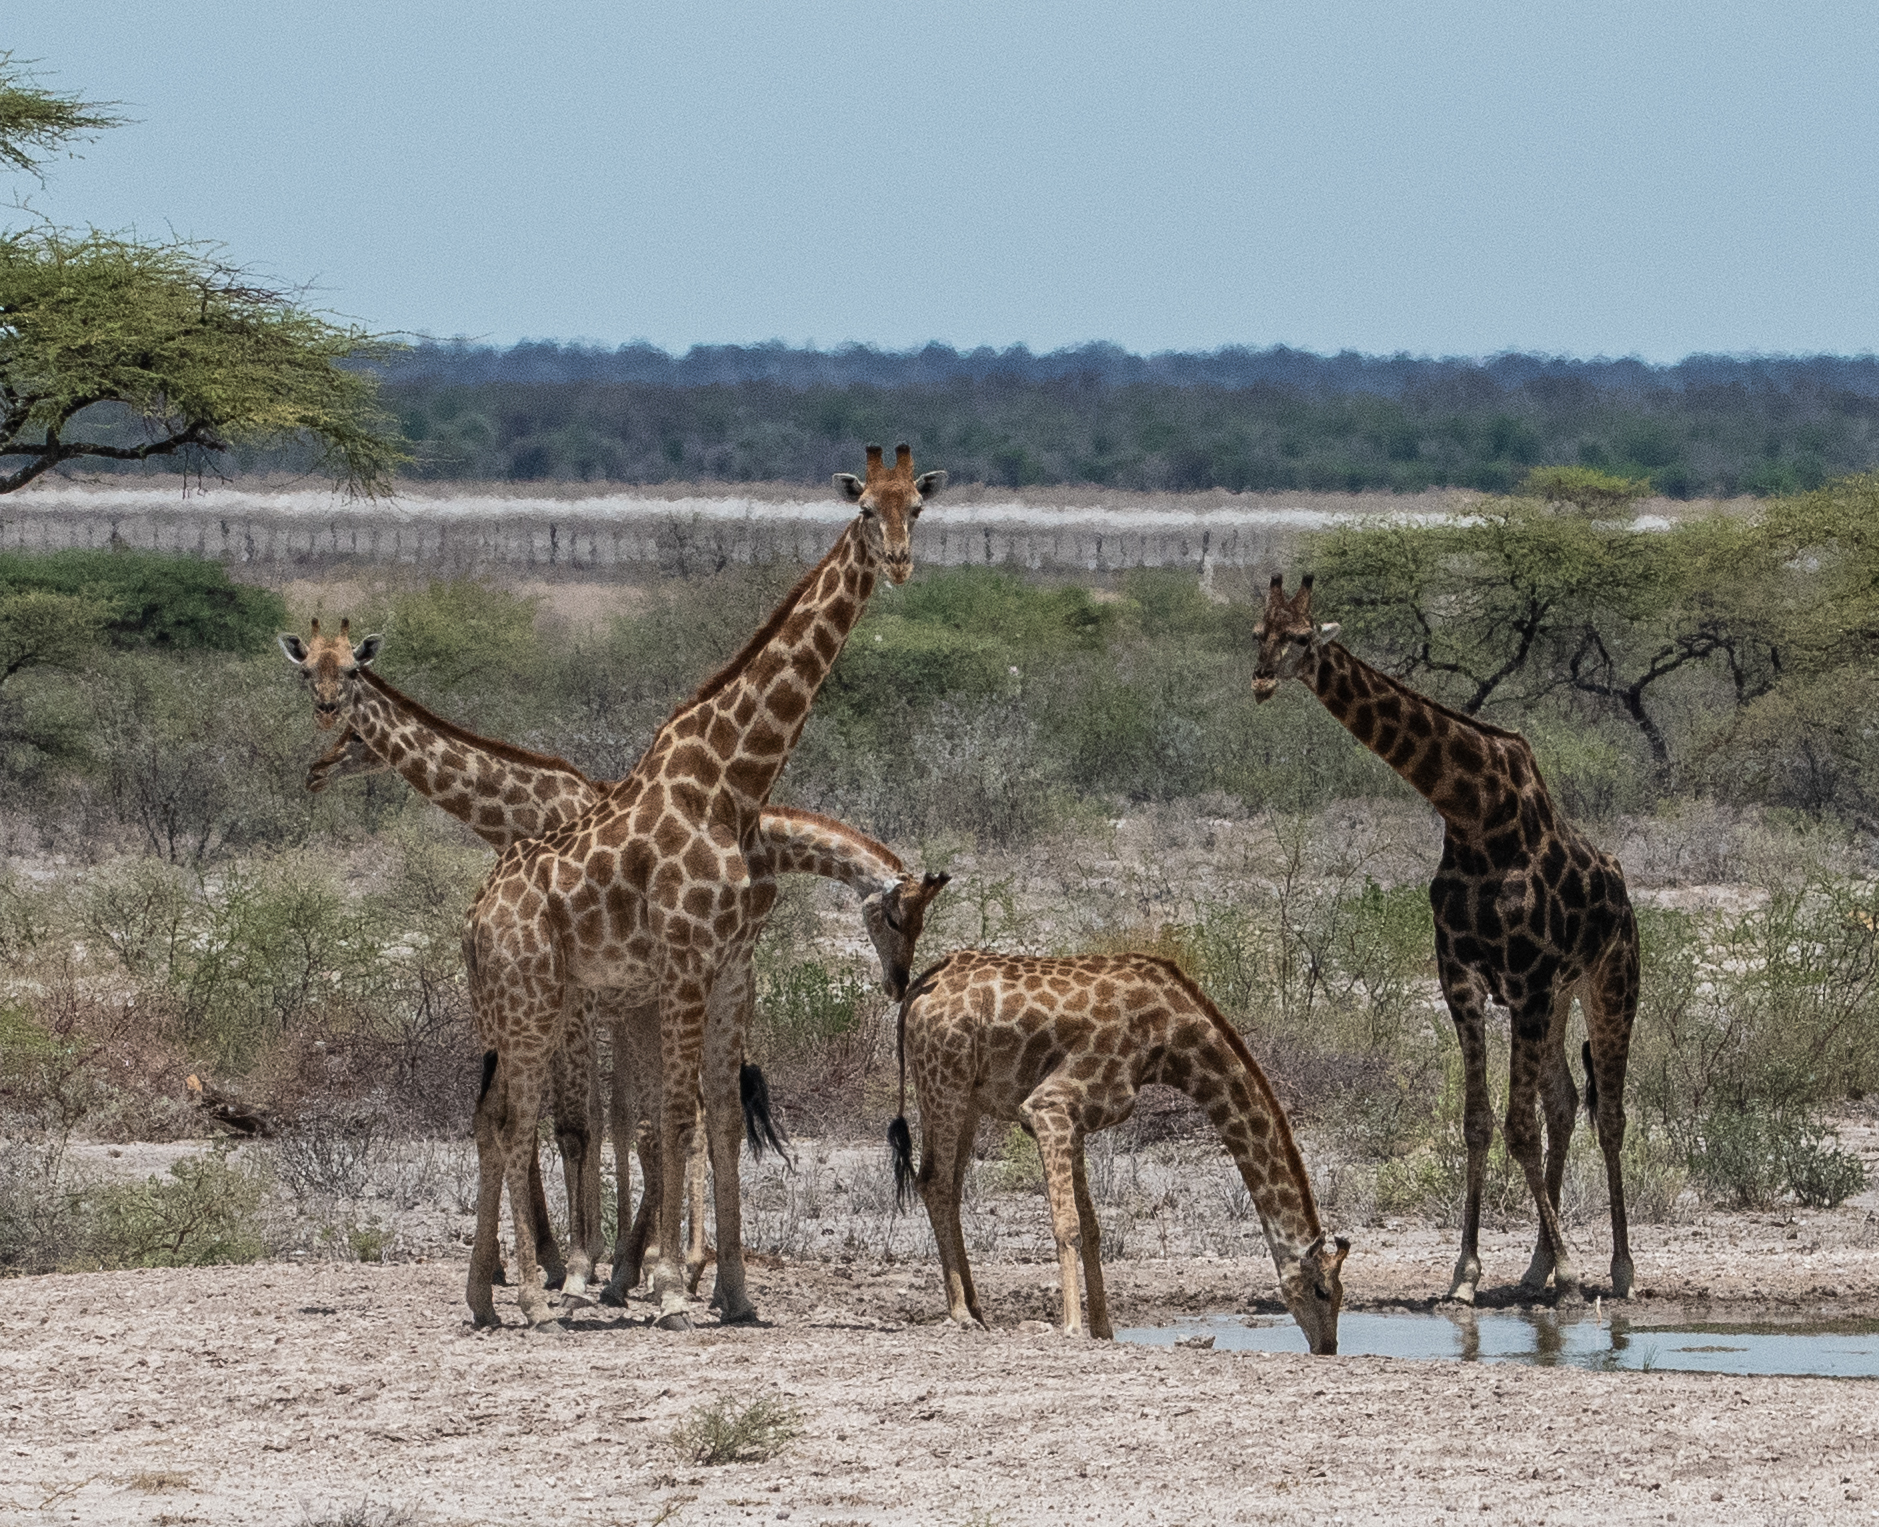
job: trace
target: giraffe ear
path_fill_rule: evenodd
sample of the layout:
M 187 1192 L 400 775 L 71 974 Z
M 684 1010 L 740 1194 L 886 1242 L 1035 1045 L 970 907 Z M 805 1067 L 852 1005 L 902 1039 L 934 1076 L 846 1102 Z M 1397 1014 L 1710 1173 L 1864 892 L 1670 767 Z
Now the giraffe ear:
M 857 502 L 865 490 L 865 483 L 853 474 L 845 473 L 835 473 L 832 480 L 850 502 Z
M 935 470 L 921 474 L 915 481 L 916 491 L 924 497 L 931 497 L 939 493 L 946 483 L 948 475 L 945 470 Z
M 1341 631 L 1341 625 L 1336 622 L 1328 622 L 1317 627 L 1314 636 L 1314 646 L 1320 649 L 1334 641 Z
M 369 665 L 377 656 L 381 648 L 383 639 L 382 634 L 375 633 L 368 636 L 353 648 L 354 662 L 356 666 Z
M 289 662 L 297 666 L 304 664 L 309 651 L 302 639 L 295 633 L 282 632 L 278 634 L 277 639 L 279 645 Z
M 1329 1270 L 1334 1272 L 1341 1268 L 1351 1249 L 1351 1243 L 1348 1238 L 1340 1236 L 1335 1239 L 1336 1254 L 1329 1264 Z

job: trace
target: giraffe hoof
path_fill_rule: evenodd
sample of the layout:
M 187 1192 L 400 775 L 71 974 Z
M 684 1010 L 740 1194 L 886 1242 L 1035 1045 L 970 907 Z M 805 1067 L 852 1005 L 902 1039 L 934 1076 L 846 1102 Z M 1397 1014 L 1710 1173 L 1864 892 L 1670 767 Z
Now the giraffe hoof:
M 1449 1300 L 1455 1303 L 1471 1307 L 1476 1303 L 1476 1291 L 1472 1285 L 1460 1284 L 1453 1288 L 1448 1296 Z
M 753 1325 L 759 1323 L 759 1313 L 754 1305 L 746 1303 L 739 1308 L 722 1312 L 719 1321 L 720 1325 Z
M 624 1290 L 610 1282 L 602 1290 L 599 1296 L 599 1303 L 605 1306 L 617 1308 L 625 1308 L 627 1301 Z
M 537 1321 L 531 1321 L 526 1328 L 525 1334 L 531 1337 L 554 1338 L 558 1339 L 567 1335 L 567 1328 L 558 1319 L 550 1318 Z
M 689 1314 L 683 1310 L 675 1310 L 659 1316 L 654 1323 L 657 1329 L 668 1331 L 688 1331 L 694 1328 Z
M 549 1291 L 556 1291 L 562 1288 L 566 1280 L 566 1269 L 561 1269 L 544 1273 L 543 1288 Z

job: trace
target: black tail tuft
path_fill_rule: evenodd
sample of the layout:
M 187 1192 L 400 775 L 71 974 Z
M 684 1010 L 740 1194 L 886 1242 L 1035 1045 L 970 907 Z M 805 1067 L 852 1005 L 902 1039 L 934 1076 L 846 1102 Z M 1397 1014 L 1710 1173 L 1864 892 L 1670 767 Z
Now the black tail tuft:
M 1582 1046 L 1582 1061 L 1585 1074 L 1585 1083 L 1584 1104 L 1587 1115 L 1593 1119 L 1597 1118 L 1597 1085 L 1591 1044 L 1588 1039 Z
M 478 1095 L 479 1106 L 487 1096 L 493 1082 L 498 1063 L 498 1051 L 489 1049 L 483 1056 L 482 1075 Z
M 759 1066 L 745 1061 L 740 1070 L 740 1094 L 748 1144 L 753 1156 L 760 1159 L 766 1150 L 771 1150 L 786 1161 L 790 1158 L 786 1137 L 772 1116 L 767 1081 Z
M 906 1209 L 913 1198 L 914 1176 L 910 1130 L 905 1118 L 903 1114 L 893 1119 L 888 1132 L 888 1141 L 893 1161 L 895 1184 L 896 1211 Z

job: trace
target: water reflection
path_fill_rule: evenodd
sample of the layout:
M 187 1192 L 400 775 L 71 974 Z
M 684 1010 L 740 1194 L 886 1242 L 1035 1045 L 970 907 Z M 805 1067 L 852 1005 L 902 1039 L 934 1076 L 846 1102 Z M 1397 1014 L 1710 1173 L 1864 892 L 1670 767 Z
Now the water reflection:
M 1478 1362 L 1513 1362 L 1542 1367 L 1576 1366 L 1598 1370 L 1670 1370 L 1879 1378 L 1879 1322 L 1863 1321 L 1811 1326 L 1725 1325 L 1637 1326 L 1625 1315 L 1604 1319 L 1592 1311 L 1483 1311 L 1457 1307 L 1430 1314 L 1346 1312 L 1340 1320 L 1340 1354 Z M 1119 1340 L 1159 1346 L 1202 1333 L 1215 1336 L 1215 1350 L 1306 1351 L 1302 1332 L 1286 1317 L 1213 1316 L 1183 1320 L 1167 1326 L 1118 1331 Z

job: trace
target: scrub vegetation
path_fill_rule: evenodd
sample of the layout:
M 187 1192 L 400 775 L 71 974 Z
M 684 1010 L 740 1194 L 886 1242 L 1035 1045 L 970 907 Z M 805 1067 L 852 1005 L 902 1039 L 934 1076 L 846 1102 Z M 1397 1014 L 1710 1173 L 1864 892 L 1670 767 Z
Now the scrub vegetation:
M 201 561 L 108 552 L 0 560 L 0 824 L 11 852 L 0 886 L 1 1263 L 17 1269 L 236 1260 L 284 1250 L 375 1259 L 409 1247 L 399 1215 L 469 1201 L 467 1125 L 476 1067 L 460 968 L 459 927 L 488 851 L 390 775 L 304 792 L 304 767 L 323 743 L 270 635 L 315 613 L 385 632 L 384 675 L 461 723 L 619 777 L 669 708 L 756 626 L 795 569 L 752 567 L 649 586 L 607 624 L 574 625 L 541 597 L 489 583 L 381 580 L 303 589 L 295 609 Z M 1879 582 L 1879 480 L 1858 477 L 1738 515 L 1641 532 L 1623 516 L 1638 481 L 1574 470 L 1539 474 L 1462 522 L 1330 532 L 1313 547 L 1320 610 L 1355 651 L 1456 706 L 1531 735 L 1556 797 L 1624 860 L 1641 911 L 1645 983 L 1629 1086 L 1634 1213 L 1663 1217 L 1695 1202 L 1836 1204 L 1864 1181 L 1828 1124 L 1879 1084 L 1879 892 L 1872 875 L 1879 760 L 1867 736 Z M 1248 687 L 1256 587 L 1146 571 L 1079 585 L 965 567 L 930 571 L 874 602 L 826 686 L 778 798 L 837 813 L 954 880 L 929 921 L 927 953 L 974 943 L 1033 951 L 1146 947 L 1180 959 L 1247 1035 L 1302 1127 L 1322 1196 L 1342 1219 L 1452 1214 L 1459 1201 L 1460 1076 L 1452 1030 L 1435 990 L 1426 884 L 1438 836 L 1423 803 L 1295 685 L 1256 711 Z M 755 1052 L 796 1132 L 873 1141 L 892 1112 L 892 1018 L 842 892 L 792 884 L 761 947 Z M 1153 1193 L 1155 1151 L 1183 1151 L 1198 1121 L 1167 1099 L 1146 1104 L 1119 1148 L 1093 1165 L 1115 1255 L 1156 1245 L 1134 1222 L 1166 1213 L 1172 1182 Z M 214 1120 L 273 1137 L 128 1182 L 97 1177 L 79 1147 L 199 1134 Z M 813 1252 L 810 1176 L 752 1190 L 754 1243 Z M 1023 1144 L 987 1139 L 986 1192 L 1031 1192 Z M 1489 1207 L 1523 1215 L 1525 1186 L 1497 1153 Z M 1603 1179 L 1590 1149 L 1569 1175 L 1569 1196 L 1596 1207 Z M 1233 1208 L 1226 1178 L 1195 1216 Z

